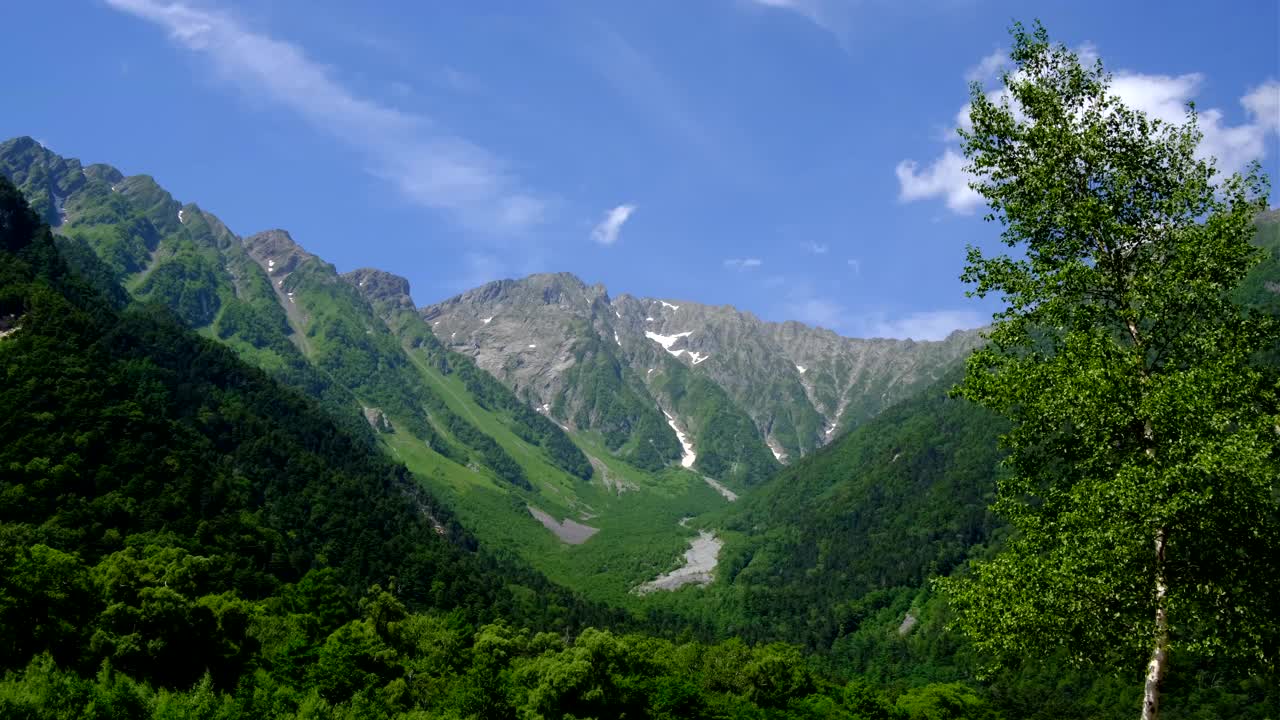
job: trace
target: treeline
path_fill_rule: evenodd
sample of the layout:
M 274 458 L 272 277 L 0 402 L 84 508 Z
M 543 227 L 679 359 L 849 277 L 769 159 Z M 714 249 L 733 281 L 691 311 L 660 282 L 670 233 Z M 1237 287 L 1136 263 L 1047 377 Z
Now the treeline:
M 24 668 L 7 673 L 0 682 L 0 716 L 36 719 L 74 717 L 115 718 L 334 718 L 354 719 L 424 718 L 629 718 L 642 719 L 781 718 L 844 720 L 922 720 L 951 718 L 1002 719 L 974 690 L 958 684 L 935 684 L 888 695 L 857 681 L 839 685 L 815 676 L 798 650 L 786 645 L 749 647 L 737 640 L 708 645 L 588 629 L 569 642 L 560 634 L 517 629 L 504 622 L 474 626 L 457 614 L 412 614 L 392 593 L 375 586 L 360 600 L 357 618 L 335 624 L 320 588 L 285 595 L 269 605 L 208 603 L 236 632 L 237 648 L 252 647 L 250 668 L 231 683 L 211 670 L 190 683 L 175 686 L 138 678 L 107 661 L 92 676 L 65 669 L 49 654 L 36 655 Z M 209 638 L 230 641 L 226 632 L 211 632 Z

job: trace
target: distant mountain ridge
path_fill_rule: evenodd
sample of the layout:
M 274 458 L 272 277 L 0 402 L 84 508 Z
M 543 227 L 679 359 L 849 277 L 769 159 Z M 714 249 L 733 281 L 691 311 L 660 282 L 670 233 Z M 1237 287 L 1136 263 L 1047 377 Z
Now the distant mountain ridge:
M 423 309 L 423 315 L 447 347 L 470 356 L 520 395 L 571 427 L 609 432 L 613 417 L 598 409 L 590 387 L 574 387 L 571 369 L 585 362 L 616 364 L 616 391 L 640 398 L 648 407 L 634 409 L 633 425 L 643 424 L 649 406 L 670 414 L 681 429 L 693 437 L 696 451 L 708 420 L 685 401 L 689 376 L 713 383 L 716 397 L 732 407 L 721 414 L 749 420 L 755 429 L 754 443 L 765 445 L 776 462 L 787 462 L 809 453 L 940 378 L 981 341 L 978 330 L 958 331 L 941 342 L 850 338 L 795 322 L 771 323 L 729 306 L 711 306 L 683 300 L 646 298 L 623 294 L 613 299 L 602 285 L 588 285 L 568 272 L 493 282 Z M 735 457 L 728 462 L 745 462 L 751 458 Z

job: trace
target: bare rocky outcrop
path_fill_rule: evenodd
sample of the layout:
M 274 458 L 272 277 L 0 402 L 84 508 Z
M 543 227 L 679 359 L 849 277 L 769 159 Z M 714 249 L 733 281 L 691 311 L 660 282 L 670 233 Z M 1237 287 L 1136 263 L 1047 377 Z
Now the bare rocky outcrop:
M 390 433 L 394 431 L 393 427 L 381 409 L 374 407 L 362 407 L 364 416 L 375 432 L 384 433 Z
M 573 545 L 578 545 L 584 543 L 600 530 L 583 524 L 568 518 L 563 521 L 557 521 L 554 517 L 542 510 L 533 506 L 527 506 L 530 513 L 545 527 L 550 530 L 563 542 Z

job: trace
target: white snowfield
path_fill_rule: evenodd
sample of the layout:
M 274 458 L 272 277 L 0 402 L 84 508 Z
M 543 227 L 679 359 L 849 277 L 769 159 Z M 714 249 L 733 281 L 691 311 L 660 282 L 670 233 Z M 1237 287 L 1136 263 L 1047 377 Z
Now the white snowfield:
M 709 354 L 703 354 L 696 351 L 688 351 L 693 365 L 697 365 L 706 360 L 710 357 Z
M 675 590 L 685 585 L 694 584 L 700 586 L 709 585 L 714 579 L 714 570 L 718 563 L 718 556 L 723 543 L 711 531 L 702 530 L 697 538 L 691 540 L 689 549 L 684 553 L 684 565 L 637 587 L 634 592 L 643 595 L 659 590 Z
M 678 311 L 679 307 L 680 306 L 669 303 L 665 301 L 659 301 L 662 306 Z
M 654 318 L 650 316 L 651 317 L 646 317 L 645 320 L 647 322 L 653 322 L 654 320 Z
M 806 372 L 806 368 L 803 366 L 797 364 L 795 366 L 797 370 L 800 374 L 804 374 Z
M 672 415 L 664 411 L 667 421 L 669 425 L 677 435 L 678 440 L 682 447 L 682 451 L 681 465 L 686 468 L 691 468 L 696 460 L 696 454 L 693 446 L 691 442 L 681 430 L 677 426 Z
M 184 214 L 184 210 L 180 208 L 178 211 L 177 218 L 179 222 L 185 224 Z
M 766 443 L 778 462 L 785 463 L 788 456 L 785 451 L 775 439 L 771 437 L 766 437 Z
M 616 330 L 614 332 L 614 338 L 616 343 L 620 348 L 622 345 L 619 336 Z
M 689 331 L 668 335 L 663 335 L 649 331 L 645 331 L 645 336 L 661 345 L 665 350 L 674 355 L 679 356 L 680 351 L 672 351 L 671 346 L 678 340 L 683 337 L 687 337 L 691 335 L 693 331 Z
M 496 316 L 490 316 L 490 317 L 482 319 L 482 323 L 486 325 L 490 323 L 494 318 Z

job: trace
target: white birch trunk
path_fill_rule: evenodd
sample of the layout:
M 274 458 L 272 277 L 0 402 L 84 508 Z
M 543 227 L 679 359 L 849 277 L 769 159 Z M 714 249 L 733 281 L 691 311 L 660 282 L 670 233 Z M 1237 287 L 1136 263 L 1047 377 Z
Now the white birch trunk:
M 1158 720 L 1161 685 L 1167 669 L 1169 637 L 1166 602 L 1168 590 L 1165 571 L 1166 530 L 1162 528 L 1156 532 L 1155 540 L 1156 560 L 1155 589 L 1156 613 L 1156 624 L 1153 650 L 1147 667 L 1141 720 Z

